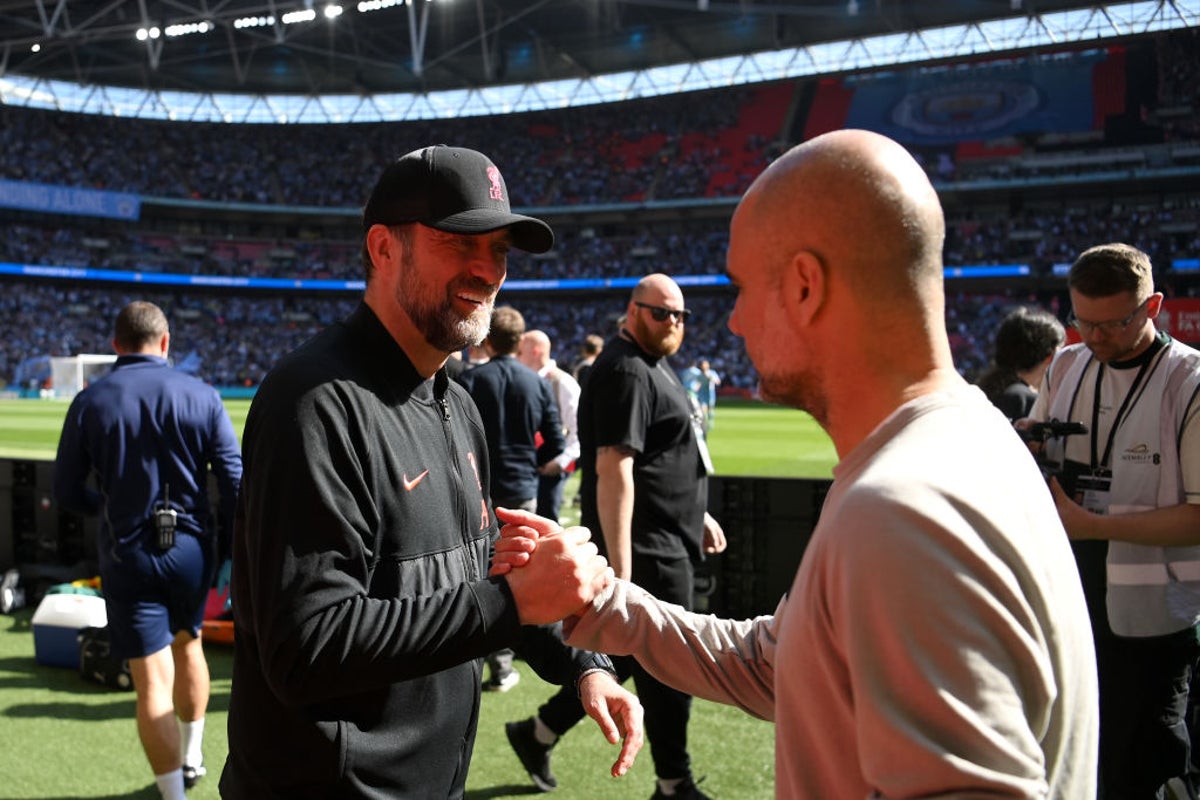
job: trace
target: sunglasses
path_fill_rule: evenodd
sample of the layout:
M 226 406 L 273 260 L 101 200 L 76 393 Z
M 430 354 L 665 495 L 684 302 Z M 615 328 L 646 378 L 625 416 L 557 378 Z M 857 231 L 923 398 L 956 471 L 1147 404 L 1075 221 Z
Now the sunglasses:
M 650 311 L 652 319 L 658 322 L 663 322 L 670 318 L 685 324 L 692 312 L 687 309 L 670 309 L 665 307 L 657 306 L 635 301 L 635 305 Z

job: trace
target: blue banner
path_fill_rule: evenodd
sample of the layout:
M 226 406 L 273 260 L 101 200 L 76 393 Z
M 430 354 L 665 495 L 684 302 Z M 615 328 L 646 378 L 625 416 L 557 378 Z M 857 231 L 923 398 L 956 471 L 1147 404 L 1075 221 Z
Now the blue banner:
M 939 67 L 846 77 L 845 86 L 855 89 L 844 127 L 869 129 L 907 144 L 947 144 L 967 140 L 992 139 L 1024 133 L 1090 131 L 1093 127 L 1092 68 L 1105 54 L 1093 51 L 1086 53 L 981 64 Z
M 0 180 L 0 207 L 59 214 L 99 217 L 136 221 L 140 216 L 141 198 L 136 194 L 66 187 L 30 182 Z

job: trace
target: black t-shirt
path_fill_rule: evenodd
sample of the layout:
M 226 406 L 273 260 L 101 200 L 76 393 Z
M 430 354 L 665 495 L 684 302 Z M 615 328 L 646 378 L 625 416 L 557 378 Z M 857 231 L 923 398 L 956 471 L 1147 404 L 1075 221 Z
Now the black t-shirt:
M 595 362 L 581 396 L 578 418 L 581 453 L 582 522 L 594 532 L 593 540 L 603 548 L 603 538 L 596 503 L 595 453 L 600 446 L 623 446 L 634 450 L 634 505 L 632 525 L 632 550 L 636 556 L 702 559 L 703 518 L 707 503 L 707 481 L 686 393 L 666 359 L 651 357 L 630 341 L 617 336 L 607 344 Z
M 1015 420 L 1027 417 L 1036 400 L 1037 394 L 1035 390 L 1023 381 L 1017 380 L 1006 387 L 996 396 L 991 399 L 994 405 L 1005 414 L 1008 419 Z

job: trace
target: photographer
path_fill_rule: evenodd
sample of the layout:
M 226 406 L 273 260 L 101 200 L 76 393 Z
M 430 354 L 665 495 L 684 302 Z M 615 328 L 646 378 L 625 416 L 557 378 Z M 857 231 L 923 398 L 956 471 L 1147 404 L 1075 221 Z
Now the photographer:
M 1101 797 L 1156 798 L 1166 782 L 1187 772 L 1190 742 L 1184 720 L 1190 679 L 1200 653 L 1196 631 L 1200 607 L 1200 353 L 1157 331 L 1153 322 L 1162 308 L 1162 294 L 1153 291 L 1150 257 L 1127 244 L 1107 244 L 1087 249 L 1071 267 L 1068 282 L 1073 311 L 1071 323 L 1080 333 L 1083 342 L 1061 350 L 1052 362 L 1030 417 L 1017 425 L 1027 431 L 1032 421 L 1050 419 L 1083 422 L 1087 434 L 1047 438 L 1043 458 L 1062 467 L 1050 483 L 1062 521 L 1073 543 L 1092 618 L 1100 680 L 1101 730 L 1100 771 Z

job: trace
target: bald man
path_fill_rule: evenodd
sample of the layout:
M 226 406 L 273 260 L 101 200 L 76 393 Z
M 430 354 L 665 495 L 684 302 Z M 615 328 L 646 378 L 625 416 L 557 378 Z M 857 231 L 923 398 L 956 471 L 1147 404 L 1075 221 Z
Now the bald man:
M 655 599 L 634 584 L 619 581 L 570 626 L 569 643 L 615 654 L 633 654 L 651 675 L 689 694 L 731 704 L 776 724 L 776 796 L 817 800 L 944 796 L 1093 798 L 1096 786 L 1098 721 L 1096 678 L 1087 612 L 1065 533 L 1041 475 L 1006 419 L 954 370 L 944 322 L 941 254 L 945 224 L 939 202 L 924 172 L 899 144 L 871 132 L 838 130 L 791 149 L 755 181 L 734 214 L 726 270 L 739 292 L 730 322 L 756 366 L 765 398 L 809 411 L 831 436 L 840 459 L 824 508 L 793 585 L 773 615 L 740 622 L 696 615 Z M 550 525 L 528 517 L 505 531 L 513 565 Z
M 707 476 L 712 465 L 685 390 L 668 361 L 682 346 L 688 315 L 681 288 L 668 275 L 657 273 L 642 278 L 632 290 L 618 334 L 607 343 L 595 361 L 579 403 L 578 422 L 580 453 L 582 522 L 594 532 L 617 576 L 630 580 L 669 601 L 690 609 L 694 590 L 694 562 L 726 548 L 722 529 L 707 512 Z M 632 676 L 645 711 L 646 729 L 658 781 L 652 798 L 676 797 L 680 800 L 706 800 L 693 778 L 687 742 L 691 697 L 656 680 L 628 658 L 614 661 L 620 680 Z M 546 792 L 558 786 L 550 766 L 551 748 L 584 714 L 572 688 L 566 686 L 539 708 L 536 717 L 506 724 L 506 735 L 534 784 Z
M 573 471 L 580 452 L 577 421 L 578 408 L 581 391 L 579 384 L 571 374 L 559 367 L 551 356 L 552 344 L 547 333 L 536 329 L 525 332 L 520 341 L 517 356 L 521 363 L 533 370 L 549 383 L 556 402 L 558 414 L 564 437 L 564 447 L 558 455 L 542 462 L 539 468 L 536 514 L 554 520 L 558 520 L 565 484 Z

